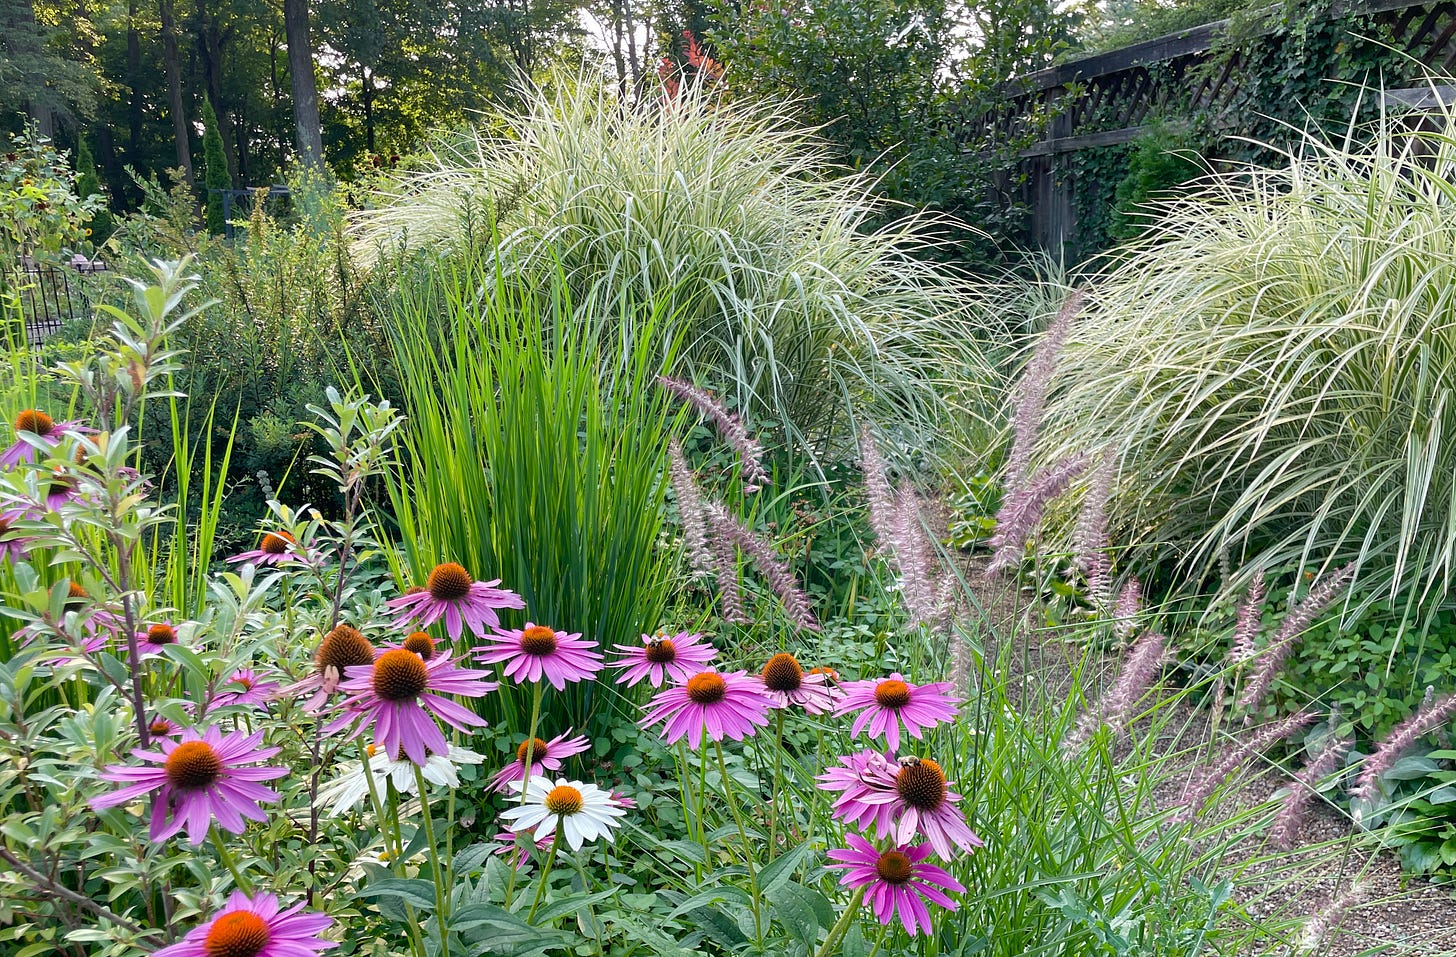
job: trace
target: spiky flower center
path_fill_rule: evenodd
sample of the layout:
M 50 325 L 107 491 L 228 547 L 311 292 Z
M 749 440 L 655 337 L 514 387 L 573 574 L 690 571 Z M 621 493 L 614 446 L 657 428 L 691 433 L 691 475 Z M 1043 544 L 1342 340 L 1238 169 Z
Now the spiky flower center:
M 927 759 L 915 759 L 904 762 L 896 775 L 896 789 L 899 796 L 909 805 L 921 811 L 933 811 L 945 801 L 947 781 L 941 767 L 934 761 Z
M 891 850 L 881 854 L 875 865 L 876 874 L 884 881 L 891 884 L 898 885 L 908 882 L 912 875 L 912 863 L 907 855 L 897 850 Z
M 34 409 L 29 409 L 21 411 L 14 422 L 16 432 L 28 432 L 40 436 L 47 436 L 54 430 L 54 422 L 52 417 L 45 413 Z
M 234 683 L 242 686 L 244 691 L 248 691 L 252 689 L 255 683 L 255 679 L 247 675 L 239 675 L 234 678 Z
M 147 633 L 148 641 L 155 645 L 163 645 L 175 643 L 177 639 L 177 633 L 171 625 L 164 623 L 156 623 L 149 627 Z
M 832 681 L 837 681 L 839 677 L 839 673 L 834 668 L 825 666 L 817 666 L 809 669 L 808 674 L 822 674 Z
M 720 675 L 712 672 L 702 672 L 689 679 L 686 686 L 687 697 L 693 702 L 702 705 L 714 704 L 724 699 L 727 689 L 726 683 Z
M 464 567 L 456 563 L 444 563 L 436 566 L 430 573 L 427 580 L 426 588 L 431 597 L 439 601 L 458 601 L 468 597 L 473 580 Z
M 521 651 L 526 654 L 539 657 L 550 655 L 556 651 L 558 643 L 554 630 L 548 627 L 535 625 L 523 629 L 520 645 Z
M 66 604 L 73 606 L 89 600 L 89 596 L 84 587 L 74 581 L 70 581 L 68 587 L 68 596 Z
M 570 816 L 581 812 L 584 807 L 584 799 L 579 789 L 569 785 L 557 785 L 547 795 L 544 803 L 547 810 L 554 814 L 562 816 Z
M 290 545 L 296 542 L 295 538 L 288 532 L 282 530 L 265 534 L 262 538 L 259 548 L 263 553 L 271 555 L 280 555 L 286 553 Z
M 372 680 L 373 691 L 381 698 L 388 701 L 402 701 L 414 699 L 426 690 L 428 683 L 428 673 L 422 658 L 413 652 L 403 649 L 395 649 L 382 654 L 375 663 Z
M 905 681 L 890 679 L 879 682 L 875 689 L 874 696 L 877 704 L 882 707 L 897 710 L 904 708 L 911 702 L 911 690 Z
M 153 719 L 148 725 L 148 729 L 151 734 L 155 736 L 163 736 L 169 734 L 173 731 L 173 726 L 171 722 L 164 718 L 158 717 Z
M 650 663 L 667 665 L 673 663 L 677 657 L 677 651 L 674 641 L 670 639 L 653 639 L 646 645 L 644 655 Z
M 762 677 L 766 687 L 770 690 L 785 693 L 799 690 L 803 686 L 804 672 L 796 658 L 789 653 L 779 653 L 770 658 L 762 672 Z
M 203 943 L 203 951 L 207 957 L 257 957 L 267 946 L 271 938 L 267 921 L 250 911 L 234 911 L 216 918 Z
M 168 782 L 172 787 L 185 790 L 195 790 L 204 788 L 215 782 L 222 775 L 223 763 L 217 751 L 209 744 L 203 741 L 189 741 L 181 744 L 168 755 L 164 764 L 164 769 Z
M 539 738 L 524 740 L 517 748 L 517 761 L 522 764 L 526 762 L 528 746 L 530 747 L 532 763 L 538 762 L 548 756 L 548 743 Z
M 370 665 L 374 660 L 374 650 L 372 645 L 358 630 L 347 624 L 339 624 L 323 638 L 314 660 L 321 675 L 332 666 L 341 676 L 347 674 L 346 667 Z
M 427 633 L 418 631 L 408 635 L 403 643 L 404 649 L 413 652 L 426 661 L 430 660 L 435 652 L 435 642 Z

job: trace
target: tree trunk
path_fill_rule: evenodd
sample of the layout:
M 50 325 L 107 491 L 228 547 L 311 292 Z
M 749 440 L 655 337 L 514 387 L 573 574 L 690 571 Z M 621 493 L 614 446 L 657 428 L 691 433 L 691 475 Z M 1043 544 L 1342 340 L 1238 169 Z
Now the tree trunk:
M 310 38 L 308 0 L 283 0 L 289 69 L 291 80 L 295 121 L 296 143 L 300 159 L 305 165 L 317 168 L 322 167 L 322 147 L 317 84 Z
M 366 148 L 372 157 L 375 152 L 375 127 L 373 111 L 374 89 L 370 69 L 361 67 L 361 98 L 363 110 L 366 138 Z
M 181 82 L 181 74 L 175 20 L 172 0 L 159 0 L 159 5 L 164 51 L 164 63 L 175 138 L 178 165 L 183 171 L 188 186 L 194 185 L 194 174 L 190 150 L 190 135 L 184 109 Z
M 137 28 L 138 0 L 128 0 L 127 18 L 126 80 L 130 90 L 128 101 L 128 134 L 127 149 L 128 159 L 134 164 L 139 162 L 141 136 L 144 118 L 140 92 L 141 66 L 140 33 Z

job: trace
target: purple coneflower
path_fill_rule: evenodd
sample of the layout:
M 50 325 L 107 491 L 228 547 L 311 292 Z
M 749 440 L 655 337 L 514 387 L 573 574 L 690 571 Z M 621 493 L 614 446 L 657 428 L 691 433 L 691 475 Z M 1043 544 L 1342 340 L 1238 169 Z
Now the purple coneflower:
M 608 663 L 611 667 L 623 669 L 616 683 L 625 683 L 630 687 L 646 679 L 654 688 L 662 686 L 665 681 L 685 682 L 693 675 L 703 670 L 717 655 L 717 650 L 699 634 L 683 631 L 669 637 L 661 633 L 654 635 L 643 634 L 641 646 L 613 645 L 616 649 L 624 653 L 623 657 Z
M 569 731 L 548 741 L 539 738 L 522 741 L 517 749 L 515 759 L 493 777 L 487 789 L 487 793 L 503 791 L 509 788 L 513 782 L 520 782 L 541 774 L 545 771 L 560 771 L 564 759 L 589 750 L 589 740 L 584 736 L 568 738 Z M 532 758 L 529 771 L 525 763 L 528 749 Z
M 870 737 L 883 736 L 891 751 L 898 750 L 902 723 L 909 737 L 921 740 L 923 730 L 953 719 L 957 715 L 956 700 L 951 693 L 952 687 L 948 681 L 916 686 L 906 682 L 901 674 L 895 673 L 883 680 L 870 679 L 845 683 L 834 713 L 840 715 L 864 709 L 851 726 L 851 736 L 857 736 L 868 727 Z
M 255 671 L 249 667 L 236 670 L 227 680 L 224 690 L 215 695 L 212 701 L 213 706 L 249 705 L 254 706 L 264 706 L 279 688 L 279 683 L 261 681 Z
M 315 654 L 315 668 L 306 678 L 279 690 L 278 697 L 292 697 L 311 692 L 312 696 L 305 705 L 305 712 L 315 713 L 323 709 L 340 684 L 349 667 L 366 667 L 372 665 L 376 656 L 376 648 L 357 629 L 341 622 L 324 636 Z
M 426 628 L 443 617 L 451 640 L 459 639 L 465 625 L 478 637 L 484 637 L 487 628 L 498 628 L 500 623 L 496 610 L 525 608 L 524 600 L 513 592 L 495 587 L 500 581 L 476 582 L 462 565 L 451 562 L 438 565 L 430 572 L 423 590 L 409 592 L 385 603 L 388 608 L 402 610 L 394 625 L 401 628 L 412 624 L 421 629 Z
M 567 683 L 589 679 L 603 668 L 603 660 L 594 642 L 582 639 L 579 633 L 571 634 L 528 622 L 523 629 L 496 629 L 497 634 L 486 636 L 474 653 L 476 660 L 483 664 L 504 663 L 503 674 L 517 683 L 547 681 L 558 690 L 564 690 Z
M 913 936 L 920 932 L 930 934 L 933 928 L 926 900 L 953 912 L 958 906 L 945 892 L 962 893 L 965 889 L 944 870 L 924 861 L 931 852 L 930 845 L 900 845 L 881 851 L 862 837 L 853 833 L 845 835 L 849 848 L 832 848 L 825 853 L 828 858 L 839 863 L 826 866 L 845 870 L 840 883 L 851 888 L 867 887 L 866 897 L 881 925 L 889 925 L 897 915 L 908 934 Z
M 895 762 L 875 752 L 869 752 L 867 757 L 841 759 L 839 767 L 819 776 L 820 788 L 844 792 L 835 802 L 833 811 L 836 816 L 862 829 L 872 822 L 879 837 L 892 839 L 901 844 L 907 843 L 917 834 L 925 836 L 942 859 L 950 860 L 956 848 L 968 852 L 984 843 L 967 824 L 962 813 L 955 806 L 962 796 L 949 790 L 950 785 L 940 765 L 933 760 L 907 756 Z
M 780 653 L 771 657 L 762 669 L 761 674 L 765 692 L 775 703 L 777 708 L 787 708 L 793 705 L 801 706 L 807 713 L 816 715 L 823 714 L 832 709 L 836 702 L 837 692 L 826 673 L 822 672 L 810 673 L 805 671 L 795 657 L 788 653 Z
M 257 548 L 237 554 L 226 559 L 230 563 L 250 562 L 256 564 L 274 565 L 304 560 L 298 549 L 297 541 L 291 533 L 281 529 L 266 533 L 262 537 Z
M 593 784 L 559 778 L 554 781 L 544 776 L 535 776 L 526 784 L 512 781 L 512 789 L 519 794 L 524 787 L 523 803 L 509 808 L 500 815 L 512 831 L 531 831 L 534 840 L 560 832 L 573 851 L 579 850 L 583 844 L 604 837 L 609 841 L 614 837 L 613 832 L 626 812 L 610 794 Z
M 28 409 L 21 412 L 13 422 L 17 440 L 0 454 L 0 468 L 11 469 L 23 463 L 34 463 L 39 451 L 34 443 L 38 442 L 47 448 L 53 448 L 58 445 L 64 436 L 94 432 L 78 420 L 68 420 L 57 422 L 48 414 L 34 409 Z
M 167 622 L 158 622 L 152 624 L 144 631 L 137 633 L 137 645 L 139 653 L 143 655 L 157 655 L 162 654 L 164 647 L 178 643 L 178 633 L 172 624 Z
M 446 698 L 445 693 L 479 698 L 499 687 L 482 674 L 457 667 L 449 655 L 437 656 L 426 662 L 416 653 L 401 648 L 382 652 L 370 666 L 350 666 L 338 688 L 351 696 L 342 701 L 345 713 L 325 728 L 325 734 L 335 733 L 362 717 L 347 737 L 357 737 L 366 725 L 372 728 L 374 740 L 387 754 L 397 757 L 402 753 L 417 765 L 426 765 L 430 753 L 447 754 L 449 744 L 433 718 L 438 718 L 461 732 L 487 723 L 474 712 Z
M 44 501 L 45 507 L 51 512 L 57 512 L 68 503 L 79 500 L 81 496 L 78 480 L 75 476 L 61 469 L 56 469 L 48 475 Z
M 249 735 L 239 730 L 224 735 L 217 727 L 210 727 L 200 734 L 190 729 L 182 732 L 179 740 L 159 739 L 160 752 L 133 750 L 132 756 L 156 766 L 112 765 L 101 772 L 101 779 L 127 785 L 92 800 L 91 806 L 98 810 L 118 806 L 155 791 L 150 832 L 152 841 L 163 841 L 185 828 L 189 842 L 197 846 L 205 840 L 212 821 L 233 834 L 245 831 L 245 819 L 267 821 L 258 802 L 278 800 L 278 794 L 258 783 L 287 775 L 285 767 L 244 767 L 275 756 L 280 749 L 260 747 L 263 731 Z
M 663 721 L 663 738 L 668 745 L 686 736 L 688 745 L 695 750 L 700 746 L 705 728 L 710 740 L 721 741 L 724 737 L 741 740 L 754 734 L 757 726 L 765 726 L 774 701 L 767 696 L 760 681 L 742 671 L 727 673 L 706 670 L 690 677 L 687 681 L 658 693 L 646 706 L 646 713 L 639 723 L 644 728 Z
M 152 957 L 303 957 L 337 947 L 337 943 L 323 939 L 319 935 L 334 923 L 333 919 L 321 913 L 303 912 L 303 903 L 281 911 L 277 896 L 261 893 L 251 897 L 236 890 L 213 919 L 189 932 L 182 941 L 156 951 Z
M 148 732 L 152 738 L 173 738 L 183 730 L 180 725 L 161 715 L 154 715 L 148 723 Z
M 13 562 L 25 560 L 29 556 L 28 545 L 30 539 L 19 536 L 12 527 L 14 522 L 23 516 L 23 512 L 19 510 L 8 512 L 0 512 L 0 560 L 8 559 Z

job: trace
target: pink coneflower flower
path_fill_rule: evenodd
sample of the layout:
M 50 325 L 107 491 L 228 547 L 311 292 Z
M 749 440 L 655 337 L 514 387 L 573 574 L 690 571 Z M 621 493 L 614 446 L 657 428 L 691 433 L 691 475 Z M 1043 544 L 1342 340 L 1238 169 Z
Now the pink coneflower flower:
M 44 501 L 46 508 L 51 512 L 59 511 L 65 505 L 81 498 L 77 478 L 58 468 L 48 476 Z
M 152 738 L 167 738 L 174 737 L 182 731 L 182 727 L 169 719 L 160 715 L 154 715 L 148 723 L 148 730 Z
M 54 421 L 50 415 L 30 408 L 21 412 L 13 422 L 17 440 L 0 454 L 0 468 L 9 469 L 24 463 L 35 462 L 39 451 L 33 443 L 37 441 L 49 448 L 57 446 L 66 434 L 75 435 L 94 431 L 78 420 Z M 21 436 L 28 436 L 30 442 Z
M 589 742 L 585 736 L 570 738 L 563 734 L 548 741 L 539 738 L 522 741 L 517 750 L 515 760 L 495 775 L 487 789 L 487 793 L 503 791 L 511 787 L 513 782 L 522 782 L 541 774 L 544 770 L 559 771 L 562 766 L 562 760 L 588 750 Z M 525 763 L 529 744 L 531 753 L 531 764 L 528 772 Z
M 279 688 L 278 682 L 262 682 L 252 668 L 243 668 L 235 671 L 228 679 L 224 690 L 215 695 L 212 702 L 213 706 L 244 705 L 264 706 Z
M 843 695 L 835 709 L 835 715 L 841 715 L 864 709 L 851 726 L 851 736 L 857 736 L 868 727 L 870 736 L 883 736 L 892 751 L 899 748 L 901 724 L 910 737 L 921 740 L 923 730 L 953 719 L 958 712 L 949 681 L 917 686 L 907 683 L 901 674 L 895 672 L 888 679 L 847 682 L 843 687 Z
M 739 741 L 755 733 L 756 727 L 768 724 L 768 713 L 775 703 L 766 694 L 760 681 L 742 671 L 727 673 L 705 670 L 691 677 L 685 682 L 658 693 L 646 706 L 646 713 L 639 723 L 644 728 L 663 721 L 663 738 L 668 745 L 686 736 L 689 747 L 699 748 L 705 728 L 711 740 L 720 741 L 725 737 Z
M 579 850 L 583 844 L 604 837 L 609 841 L 613 839 L 613 832 L 626 812 L 609 794 L 593 784 L 559 778 L 554 781 L 544 776 L 535 776 L 526 784 L 512 781 L 512 789 L 520 793 L 524 786 L 524 803 L 509 808 L 500 815 L 512 831 L 530 830 L 534 839 L 560 832 L 573 851 Z
M 664 634 L 642 635 L 642 646 L 613 645 L 625 655 L 607 664 L 624 670 L 617 682 L 633 686 L 648 679 L 654 688 L 662 686 L 665 681 L 685 682 L 693 675 L 703 670 L 717 655 L 716 649 L 699 634 L 682 631 L 668 638 Z
M 8 559 L 14 562 L 24 560 L 29 557 L 28 544 L 30 539 L 19 536 L 12 526 L 17 519 L 22 517 L 23 512 L 18 510 L 9 512 L 0 512 L 0 560 Z
M 778 708 L 786 708 L 797 704 L 808 713 L 817 715 L 825 713 L 835 706 L 836 696 L 828 675 L 822 672 L 810 673 L 805 671 L 795 657 L 788 653 L 779 653 L 770 658 L 762 670 L 761 675 L 765 692 Z
M 124 804 L 155 790 L 150 833 L 152 841 L 162 841 L 186 828 L 188 841 L 196 846 L 205 840 L 212 820 L 229 832 L 240 833 L 246 828 L 245 819 L 267 821 L 258 802 L 278 800 L 278 794 L 258 783 L 287 775 L 285 767 L 242 767 L 273 757 L 279 748 L 260 748 L 263 731 L 248 735 L 240 730 L 225 735 L 215 727 L 209 727 L 200 735 L 194 730 L 182 731 L 181 740 L 160 739 L 161 752 L 133 751 L 133 756 L 158 767 L 118 765 L 108 767 L 100 774 L 103 780 L 128 783 L 116 791 L 93 799 L 90 806 L 99 810 Z
M 529 858 L 530 844 L 523 845 L 518 842 L 516 833 L 509 831 L 497 832 L 493 840 L 499 845 L 493 853 L 497 856 L 509 857 L 511 866 L 517 868 L 524 866 Z M 531 840 L 538 851 L 548 851 L 555 840 L 555 833 L 553 832 Z
M 418 654 L 423 660 L 428 661 L 437 653 L 437 643 L 428 633 L 421 631 L 416 631 L 409 634 L 399 646 L 400 647 Z
M 282 563 L 304 561 L 303 557 L 298 550 L 298 545 L 294 536 L 288 532 L 280 529 L 263 534 L 257 548 L 237 554 L 226 559 L 230 563 L 250 562 L 256 564 L 276 565 Z
M 213 919 L 189 932 L 183 940 L 155 952 L 153 957 L 303 957 L 337 947 L 337 943 L 323 939 L 319 935 L 334 923 L 333 919 L 321 913 L 304 913 L 302 903 L 281 911 L 277 896 L 262 893 L 249 897 L 241 891 L 234 891 L 226 904 Z
M 985 844 L 966 823 L 963 815 L 955 806 L 962 796 L 949 790 L 950 782 L 937 762 L 908 755 L 894 763 L 871 751 L 867 756 L 841 759 L 841 766 L 819 776 L 821 789 L 844 791 L 833 808 L 835 816 L 863 828 L 872 822 L 879 835 L 905 845 L 917 834 L 925 836 L 942 859 L 950 860 L 956 847 L 966 852 Z
M 487 628 L 498 628 L 500 623 L 496 611 L 500 609 L 520 609 L 525 607 L 523 599 L 512 591 L 494 588 L 500 581 L 476 582 L 460 564 L 446 563 L 437 566 L 430 572 L 423 590 L 410 592 L 385 603 L 388 608 L 403 610 L 393 625 L 403 628 L 411 624 L 423 629 L 444 617 L 451 641 L 459 638 L 466 624 L 477 637 L 484 637 Z
M 933 928 L 926 900 L 953 912 L 958 906 L 945 892 L 963 893 L 965 889 L 943 869 L 923 862 L 931 852 L 930 845 L 897 846 L 882 852 L 859 835 L 849 834 L 845 838 L 850 847 L 829 849 L 825 856 L 838 863 L 827 867 L 846 869 L 840 883 L 851 888 L 867 887 L 866 899 L 882 925 L 889 925 L 897 915 L 906 931 L 913 936 L 920 932 L 930 934 Z
M 163 649 L 178 642 L 178 634 L 173 625 L 167 622 L 158 622 L 151 625 L 144 631 L 137 633 L 137 641 L 139 653 L 143 655 L 157 655 L 163 653 Z
M 603 660 L 594 642 L 582 639 L 579 633 L 571 634 L 528 622 L 525 628 L 510 630 L 496 628 L 496 634 L 485 636 L 475 651 L 475 659 L 482 664 L 504 663 L 503 675 L 517 682 L 539 682 L 544 678 L 559 691 L 564 689 L 567 683 L 590 678 L 603 668 Z
M 312 696 L 304 706 L 305 712 L 314 713 L 324 708 L 330 698 L 338 688 L 349 667 L 370 667 L 376 658 L 376 649 L 358 630 L 348 624 L 340 623 L 324 636 L 315 654 L 315 668 L 307 677 L 280 690 L 278 697 L 292 697 L 312 691 Z
M 80 583 L 73 581 L 68 584 L 69 594 L 64 603 L 65 611 L 78 615 L 79 633 L 71 632 L 62 627 L 58 635 L 74 649 L 79 649 L 84 655 L 91 655 L 103 649 L 124 627 L 124 622 L 120 615 L 93 599 Z M 56 633 L 40 623 L 32 623 L 15 632 L 23 647 Z M 54 659 L 57 664 L 66 665 L 76 660 L 69 656 L 61 656 Z
M 370 666 L 350 666 L 338 688 L 351 696 L 342 703 L 346 713 L 324 729 L 327 734 L 336 733 L 361 716 L 365 719 L 354 726 L 348 737 L 356 737 L 366 725 L 371 726 L 376 743 L 391 756 L 405 755 L 416 764 L 425 765 L 430 752 L 445 754 L 450 746 L 433 718 L 437 717 L 461 732 L 487 723 L 470 710 L 440 695 L 447 694 L 480 697 L 499 687 L 482 674 L 457 667 L 449 655 L 434 656 L 428 663 L 411 650 L 394 649 L 382 652 Z

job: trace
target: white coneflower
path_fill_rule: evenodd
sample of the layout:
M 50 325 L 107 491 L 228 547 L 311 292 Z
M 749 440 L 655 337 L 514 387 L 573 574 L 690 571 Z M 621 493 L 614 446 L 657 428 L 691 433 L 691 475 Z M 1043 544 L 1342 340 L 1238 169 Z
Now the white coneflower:
M 318 801 L 330 815 L 337 815 L 356 807 L 370 792 L 363 760 L 347 764 L 344 772 L 321 788 L 318 794 Z M 388 754 L 371 744 L 367 749 L 369 754 L 369 774 L 373 775 L 375 793 L 383 795 L 389 781 L 400 794 L 415 794 L 418 788 L 414 770 L 416 765 L 408 759 L 391 760 Z M 453 788 L 460 786 L 456 769 L 457 765 L 480 765 L 485 757 L 468 749 L 451 746 L 445 755 L 431 754 L 420 768 L 425 780 L 433 784 Z
M 553 782 L 549 777 L 533 776 L 525 788 L 524 802 L 501 813 L 510 831 L 532 831 L 532 838 L 538 841 L 559 831 L 573 851 L 578 850 L 584 843 L 602 838 L 613 840 L 613 832 L 626 812 L 621 802 L 605 791 L 593 784 L 559 778 Z M 510 786 L 518 795 L 522 789 L 521 781 L 511 781 Z

